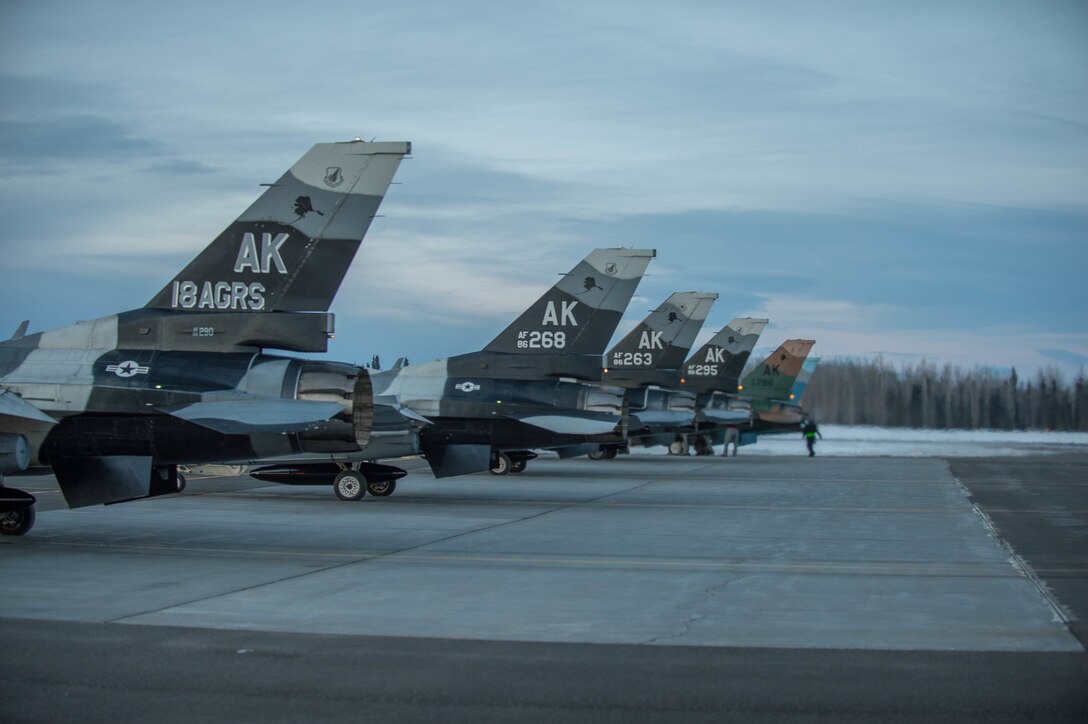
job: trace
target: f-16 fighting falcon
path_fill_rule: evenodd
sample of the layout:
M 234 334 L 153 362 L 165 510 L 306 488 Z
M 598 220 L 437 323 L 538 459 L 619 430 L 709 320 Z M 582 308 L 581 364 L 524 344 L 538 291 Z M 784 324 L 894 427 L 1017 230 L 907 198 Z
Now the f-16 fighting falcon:
M 704 292 L 677 292 L 672 295 L 610 350 L 605 356 L 604 381 L 624 388 L 629 415 L 627 441 L 619 444 L 605 444 L 588 454 L 593 459 L 611 459 L 628 444 L 652 445 L 669 443 L 678 429 L 691 429 L 695 423 L 695 394 L 679 389 L 683 362 L 718 295 Z
M 403 142 L 366 143 L 358 141 L 316 145 L 142 308 L 27 336 L 25 322 L 11 339 L 0 344 L 0 475 L 17 474 L 38 466 L 50 466 L 70 507 L 126 501 L 177 492 L 184 483 L 177 465 L 245 461 L 301 454 L 354 453 L 367 446 L 375 419 L 372 389 L 367 370 L 353 365 L 264 354 L 266 348 L 304 352 L 325 352 L 334 329 L 329 306 L 400 163 L 412 146 Z M 0 486 L 0 533 L 11 535 L 25 534 L 34 525 L 34 496 L 13 488 Z
M 782 432 L 796 432 L 806 415 L 793 389 L 803 370 L 814 340 L 793 339 L 785 341 L 760 364 L 754 367 L 741 381 L 741 391 L 750 402 L 754 415 L 752 431 L 755 435 Z
M 697 423 L 692 429 L 682 431 L 670 446 L 670 453 L 686 455 L 692 439 L 698 455 L 712 453 L 711 438 L 705 433 L 717 429 L 720 440 L 736 443 L 740 429 L 748 426 L 752 419 L 751 405 L 746 399 L 738 397 L 739 378 L 768 320 L 749 317 L 733 319 L 686 361 L 683 371 L 682 388 L 697 394 Z
M 600 384 L 602 355 L 654 253 L 654 249 L 595 249 L 481 351 L 373 374 L 374 395 L 396 400 L 399 405 L 431 421 L 421 432 L 421 446 L 436 478 L 492 469 L 493 473 L 521 472 L 534 454 L 529 449 L 566 447 L 580 444 L 622 440 L 623 389 Z

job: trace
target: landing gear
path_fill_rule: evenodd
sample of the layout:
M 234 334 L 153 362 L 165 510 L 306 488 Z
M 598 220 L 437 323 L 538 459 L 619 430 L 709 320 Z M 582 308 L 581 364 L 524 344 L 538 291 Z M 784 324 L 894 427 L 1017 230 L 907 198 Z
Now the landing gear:
M 30 531 L 34 524 L 36 515 L 34 507 L 35 499 L 33 495 L 20 490 L 0 486 L 0 535 L 21 536 Z
M 669 446 L 669 455 L 684 456 L 688 455 L 688 445 L 686 439 L 678 435 L 677 437 Z
M 265 466 L 251 471 L 250 476 L 261 481 L 293 485 L 315 485 L 327 486 L 331 483 L 335 494 L 342 500 L 353 501 L 361 499 L 368 492 L 377 497 L 391 496 L 396 487 L 395 481 L 405 476 L 407 472 L 397 467 L 368 462 L 353 463 L 320 463 L 314 464 Z
M 34 524 L 35 520 L 35 511 L 33 505 L 16 510 L 11 510 L 0 513 L 0 535 L 21 536 L 30 531 Z
M 366 488 L 363 476 L 357 471 L 350 469 L 342 471 L 336 475 L 333 485 L 334 491 L 338 498 L 345 501 L 357 501 L 364 497 Z
M 512 462 L 510 458 L 505 452 L 499 451 L 492 456 L 490 471 L 492 475 L 505 475 L 511 471 L 512 466 Z
M 367 492 L 374 496 L 381 497 L 386 497 L 392 494 L 396 488 L 396 484 L 395 480 L 378 480 L 380 481 L 367 482 L 366 487 Z
M 523 472 L 526 468 L 529 461 L 537 457 L 537 454 L 529 450 L 509 450 L 504 453 L 510 461 L 510 466 L 509 473 L 516 474 Z
M 615 458 L 619 452 L 619 448 L 610 446 L 602 446 L 599 450 L 588 453 L 588 457 L 593 460 L 610 460 Z
M 695 454 L 699 456 L 713 455 L 713 448 L 707 436 L 705 435 L 698 435 L 694 442 L 694 446 Z
M 177 492 L 180 493 L 184 491 L 187 483 L 186 477 L 179 471 L 176 476 L 177 482 Z

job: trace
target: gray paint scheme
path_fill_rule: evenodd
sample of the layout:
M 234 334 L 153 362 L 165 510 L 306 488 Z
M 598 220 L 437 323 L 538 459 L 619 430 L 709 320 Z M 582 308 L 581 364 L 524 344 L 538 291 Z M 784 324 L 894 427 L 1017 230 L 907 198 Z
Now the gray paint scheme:
M 678 386 L 682 364 L 718 296 L 715 292 L 674 292 L 628 334 L 609 350 L 605 358 L 606 379 L 609 383 L 628 388 L 653 384 L 671 387 Z
M 580 442 L 588 436 L 613 434 L 622 425 L 622 389 L 585 382 L 601 379 L 600 358 L 650 260 L 656 255 L 653 249 L 595 249 L 481 351 L 373 374 L 374 393 L 381 399 L 391 399 L 433 423 L 422 430 L 424 451 L 436 477 L 486 470 L 490 465 L 491 451 L 551 447 L 565 441 Z M 460 455 L 449 452 L 450 446 L 466 446 Z
M 334 322 L 327 309 L 403 156 L 411 151 L 411 144 L 354 142 L 316 145 L 143 308 L 30 335 L 22 324 L 12 339 L 0 343 L 0 434 L 26 438 L 30 465 L 52 464 L 70 506 L 119 501 L 176 491 L 177 463 L 232 462 L 268 455 L 353 453 L 367 445 L 374 425 L 374 406 L 367 370 L 352 365 L 263 355 L 264 347 L 323 352 Z M 7 533 L 23 507 L 13 507 L 0 507 L 0 531 Z M 0 475 L 22 471 L 0 468 Z
M 750 355 L 769 320 L 760 318 L 744 317 L 733 319 L 696 352 L 684 365 L 684 388 L 698 393 L 715 392 L 736 393 L 740 375 Z

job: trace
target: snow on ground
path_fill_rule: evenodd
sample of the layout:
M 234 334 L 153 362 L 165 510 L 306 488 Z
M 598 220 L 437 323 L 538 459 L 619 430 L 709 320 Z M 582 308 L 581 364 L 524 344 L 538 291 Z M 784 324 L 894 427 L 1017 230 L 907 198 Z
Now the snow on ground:
M 833 425 L 820 425 L 823 440 L 817 440 L 816 451 L 818 456 L 968 457 L 1020 456 L 1043 453 L 1070 452 L 1088 452 L 1088 433 L 1027 431 L 967 430 L 943 430 Z M 782 435 L 761 435 L 756 444 L 741 448 L 740 455 L 808 455 L 800 432 Z

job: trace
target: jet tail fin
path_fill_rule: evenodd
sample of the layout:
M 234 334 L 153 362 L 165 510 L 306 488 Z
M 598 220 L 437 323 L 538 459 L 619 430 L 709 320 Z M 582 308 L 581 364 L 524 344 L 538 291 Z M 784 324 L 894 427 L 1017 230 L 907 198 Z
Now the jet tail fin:
M 789 400 L 795 404 L 800 405 L 808 383 L 821 358 L 817 357 L 807 357 L 804 362 L 801 371 L 792 385 L 789 397 Z
M 714 293 L 696 292 L 678 292 L 673 294 L 606 353 L 604 378 L 611 384 L 622 386 L 648 384 L 667 386 L 675 385 L 685 358 L 718 295 Z
M 20 339 L 25 336 L 28 329 L 29 324 L 29 320 L 23 320 L 19 325 L 16 330 L 13 334 L 10 339 L 15 340 Z
M 782 401 L 788 400 L 791 389 L 802 368 L 815 340 L 794 339 L 785 341 L 769 356 L 746 375 L 741 382 L 742 394 L 752 399 L 753 403 L 767 403 L 773 400 Z
M 656 254 L 655 249 L 595 249 L 485 347 L 483 351 L 535 355 L 602 355 L 650 261 Z
M 411 152 L 410 142 L 354 142 L 316 144 L 188 265 L 148 302 L 147 307 L 172 310 L 217 311 L 327 311 L 403 157 Z
M 740 376 L 758 340 L 769 320 L 761 318 L 746 317 L 733 319 L 684 363 L 683 378 L 684 388 L 697 392 L 719 391 L 729 393 L 737 393 Z

